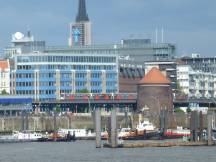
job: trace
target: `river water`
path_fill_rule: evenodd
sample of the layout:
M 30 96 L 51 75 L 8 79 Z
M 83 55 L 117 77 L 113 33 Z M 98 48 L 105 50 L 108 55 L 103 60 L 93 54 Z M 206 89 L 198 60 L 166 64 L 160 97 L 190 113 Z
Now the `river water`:
M 75 141 L 77 142 L 61 143 L 28 143 L 0 144 L 0 162 L 216 162 L 216 147 L 182 147 L 160 148 L 137 148 L 123 149 L 125 148 L 113 149 L 105 148 L 99 149 L 95 149 L 95 141 Z

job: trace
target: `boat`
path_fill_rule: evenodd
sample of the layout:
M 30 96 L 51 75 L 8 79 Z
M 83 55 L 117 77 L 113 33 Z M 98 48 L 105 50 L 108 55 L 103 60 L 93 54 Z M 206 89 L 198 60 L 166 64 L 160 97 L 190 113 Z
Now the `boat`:
M 137 129 L 126 128 L 122 128 L 120 129 L 118 137 L 121 139 L 126 140 L 138 140 L 155 139 L 160 139 L 161 137 L 161 132 L 157 130 L 155 126 L 148 120 L 144 120 L 144 121 L 139 123 L 136 128 Z
M 40 133 L 30 131 L 18 132 L 20 131 L 15 131 L 11 134 L 13 135 L 10 135 L 0 136 L 0 143 L 8 143 L 23 142 L 34 142 L 38 141 L 43 138 L 43 135 Z
M 215 141 L 216 141 L 216 129 L 214 127 L 212 130 L 212 140 Z
M 58 131 L 58 135 L 59 134 L 63 136 L 66 136 L 64 135 L 68 134 L 75 137 L 76 140 L 91 140 L 95 139 L 96 136 L 97 135 L 90 130 L 84 129 L 59 129 Z
M 167 129 L 163 134 L 163 138 L 168 139 L 172 139 L 186 137 L 190 137 L 191 135 L 191 131 L 188 129 L 183 129 L 183 127 L 181 127 L 177 126 L 177 129 Z
M 157 128 L 152 124 L 154 123 L 152 123 L 148 120 L 144 120 L 144 121 L 139 123 L 136 128 L 138 132 L 146 130 L 144 131 L 153 131 Z
M 70 133 L 64 134 L 62 134 L 58 132 L 53 132 L 49 134 L 48 133 L 45 135 L 43 135 L 43 138 L 39 139 L 38 142 L 69 142 L 77 140 L 75 139 L 75 135 L 73 134 L 72 136 Z
M 130 136 L 130 135 L 132 131 L 132 129 L 130 128 L 121 128 L 120 130 L 119 128 L 118 135 L 118 136 L 120 139 Z

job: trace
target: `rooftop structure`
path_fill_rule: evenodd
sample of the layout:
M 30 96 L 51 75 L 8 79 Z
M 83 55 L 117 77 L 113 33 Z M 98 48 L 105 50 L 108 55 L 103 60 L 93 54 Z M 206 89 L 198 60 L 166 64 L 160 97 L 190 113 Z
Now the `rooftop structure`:
M 46 52 L 49 53 L 59 53 L 57 52 L 66 53 L 72 53 L 76 54 L 81 53 L 79 54 L 88 53 L 95 54 L 99 53 L 108 55 L 111 54 L 115 54 L 121 58 L 127 58 L 127 60 L 132 61 L 138 62 L 143 64 L 146 61 L 170 61 L 175 59 L 176 53 L 176 49 L 174 44 L 166 43 L 151 43 L 143 41 L 142 42 L 137 44 L 136 40 L 131 39 L 129 44 L 129 42 L 128 41 L 125 45 L 125 41 L 120 41 L 122 42 L 118 44 L 92 45 L 86 45 L 81 47 L 79 46 L 73 46 L 73 48 L 69 47 L 55 46 L 49 46 L 46 48 Z
M 197 71 L 201 71 L 206 72 L 216 73 L 216 57 L 202 57 L 199 55 L 197 55 L 193 54 L 192 57 L 184 57 L 180 58 L 179 63 L 182 64 L 189 65 L 191 66 L 193 70 Z
M 3 71 L 4 71 L 10 68 L 9 61 L 7 60 L 0 60 L 0 70 Z
M 146 74 L 154 67 L 158 68 L 163 74 L 165 76 L 171 81 L 171 85 L 173 93 L 175 93 L 177 88 L 177 83 L 176 85 L 177 79 L 177 63 L 174 61 L 148 61 L 144 63 L 145 65 L 145 72 Z
M 76 18 L 76 22 L 84 22 L 89 21 L 88 15 L 86 11 L 86 5 L 85 0 L 79 0 L 79 6 L 78 13 Z
M 139 83 L 140 85 L 147 84 L 171 84 L 171 82 L 161 73 L 159 69 L 154 67 L 154 68 L 151 69 L 143 78 Z
M 11 46 L 5 48 L 4 51 L 4 56 L 7 58 L 12 58 L 16 55 L 27 53 L 33 52 L 36 53 L 43 52 L 45 49 L 45 41 L 37 41 L 33 39 L 35 38 L 31 35 L 30 31 L 28 31 L 26 36 L 22 33 L 21 32 L 17 32 L 14 34 L 12 34 L 11 45 Z
M 92 40 L 91 33 L 91 22 L 89 20 L 88 15 L 86 9 L 86 4 L 85 0 L 79 0 L 79 2 L 78 13 L 76 17 L 76 21 L 74 23 L 70 23 L 70 28 L 69 45 L 70 47 L 83 46 L 87 45 L 91 45 Z
M 137 106 L 138 110 L 142 111 L 145 107 L 149 108 L 150 114 L 154 116 L 155 115 L 157 115 L 157 117 L 162 109 L 172 110 L 173 106 L 173 96 L 171 87 L 171 83 L 160 71 L 160 70 L 154 67 L 147 73 L 139 83 L 137 89 Z

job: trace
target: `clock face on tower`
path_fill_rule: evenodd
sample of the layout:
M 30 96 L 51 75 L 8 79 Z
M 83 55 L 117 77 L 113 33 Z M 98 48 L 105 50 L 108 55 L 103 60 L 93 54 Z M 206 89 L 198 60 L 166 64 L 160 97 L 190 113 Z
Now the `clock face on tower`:
M 72 30 L 72 34 L 73 40 L 76 44 L 77 42 L 78 44 L 79 40 L 81 33 L 79 29 L 78 28 L 73 28 Z

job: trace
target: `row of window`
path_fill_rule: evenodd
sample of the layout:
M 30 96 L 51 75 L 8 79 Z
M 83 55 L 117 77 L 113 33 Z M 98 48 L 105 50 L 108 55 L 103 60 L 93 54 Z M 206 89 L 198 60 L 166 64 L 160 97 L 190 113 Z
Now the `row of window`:
M 18 65 L 17 68 L 19 70 L 33 70 L 37 69 L 50 70 L 54 70 L 58 69 L 63 70 L 115 70 L 116 68 L 116 66 L 112 65 L 42 65 L 38 64 L 40 65 Z
M 18 95 L 35 95 L 35 91 L 33 90 L 17 90 L 16 93 Z M 42 95 L 52 95 L 56 93 L 56 91 L 54 90 L 39 90 L 39 94 Z M 102 90 L 100 89 L 95 89 L 91 90 L 91 93 L 102 93 Z M 114 93 L 117 91 L 114 89 L 108 89 L 107 88 L 106 93 Z M 61 90 L 60 93 L 72 93 L 72 91 L 70 90 Z M 79 93 L 80 89 L 76 89 L 76 93 Z
M 16 82 L 16 86 L 19 87 L 32 87 L 34 86 L 34 82 Z M 40 81 L 39 86 L 46 86 L 44 87 L 48 86 L 46 87 L 51 86 L 55 86 L 56 84 L 56 82 L 41 82 Z M 87 82 L 75 82 L 75 86 L 86 86 Z M 70 82 L 61 82 L 61 86 L 72 86 L 72 83 Z M 102 82 L 91 82 L 91 86 L 101 86 Z M 114 82 L 106 82 L 106 86 L 115 86 L 116 84 L 116 82 L 112 81 Z M 4 83 L 3 81 L 4 85 L 3 83 L 2 86 L 5 86 L 5 81 Z
M 17 61 L 20 62 L 84 62 L 101 63 L 115 63 L 116 61 L 116 57 L 100 56 L 18 56 Z
M 56 77 L 56 73 L 40 73 L 39 76 L 41 78 L 54 78 Z M 34 78 L 34 74 L 31 74 L 27 73 L 29 74 L 16 74 L 16 78 Z M 75 74 L 76 78 L 85 78 L 87 77 L 87 73 L 77 73 Z M 103 73 L 91 73 L 91 78 L 101 78 L 102 74 Z M 61 76 L 59 77 L 64 78 L 71 78 L 72 76 L 72 74 L 70 73 L 62 73 L 64 74 L 60 74 Z M 106 78 L 115 78 L 116 76 L 116 74 L 114 73 L 106 73 Z

